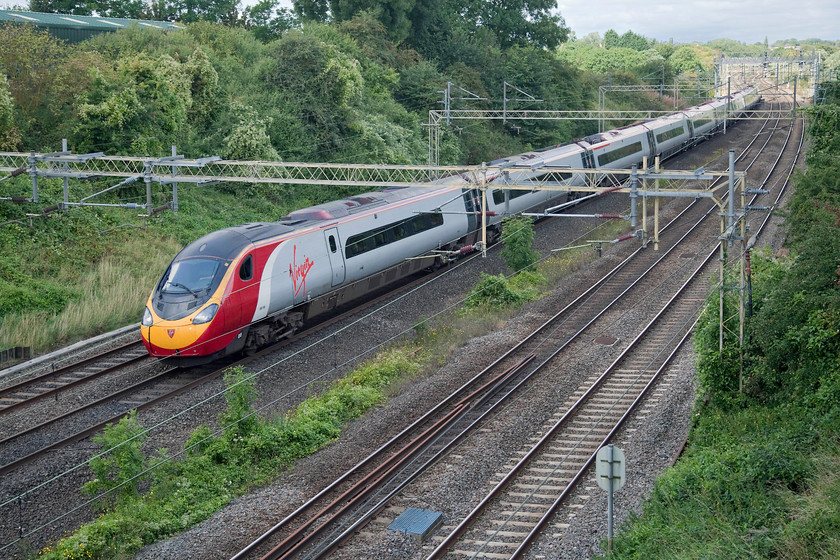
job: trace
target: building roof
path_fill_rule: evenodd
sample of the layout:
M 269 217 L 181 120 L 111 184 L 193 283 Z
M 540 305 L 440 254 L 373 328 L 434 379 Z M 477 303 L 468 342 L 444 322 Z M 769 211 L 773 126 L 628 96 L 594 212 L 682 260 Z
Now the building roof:
M 60 37 L 71 40 L 80 40 L 97 33 L 113 31 L 133 25 L 163 30 L 172 30 L 183 29 L 184 25 L 177 23 L 160 21 L 90 16 L 83 16 L 68 14 L 34 12 L 14 10 L 0 10 L 0 22 L 28 23 L 38 27 L 43 27 Z

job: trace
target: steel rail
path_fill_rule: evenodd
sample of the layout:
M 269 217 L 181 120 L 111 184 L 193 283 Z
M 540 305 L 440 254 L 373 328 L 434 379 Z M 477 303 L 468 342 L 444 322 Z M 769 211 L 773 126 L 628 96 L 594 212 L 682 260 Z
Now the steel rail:
M 473 401 L 485 394 L 493 387 L 509 378 L 516 373 L 531 360 L 523 360 L 519 364 L 484 382 L 476 388 L 471 387 L 480 381 L 484 374 L 491 369 L 489 367 L 474 377 L 403 430 L 316 495 L 262 535 L 233 557 L 231 560 L 237 560 L 243 557 L 280 530 L 284 528 L 302 514 L 314 508 L 321 499 L 338 488 L 342 484 L 358 474 L 370 464 L 380 460 L 387 453 L 389 449 L 397 445 L 407 437 L 411 437 L 411 433 L 421 428 L 430 421 L 433 421 L 433 426 L 438 425 L 441 420 L 433 420 L 434 414 L 443 413 L 444 418 L 451 416 L 453 411 L 445 412 L 444 408 L 451 405 L 453 410 L 463 410 Z M 373 472 L 380 467 L 374 465 Z M 400 454 L 399 449 L 393 456 Z
M 602 384 L 607 375 L 621 363 L 649 329 L 696 278 L 709 263 L 720 247 L 720 241 L 710 252 L 703 262 L 660 312 L 603 374 L 592 385 L 549 431 L 462 522 L 426 559 L 431 560 L 444 556 L 455 541 L 460 538 L 487 508 L 492 501 L 497 498 L 554 436 L 561 426 L 569 420 L 580 406 L 592 396 L 596 388 Z M 560 505 L 591 465 L 599 448 L 611 439 L 657 379 L 678 350 L 690 336 L 691 329 L 688 329 L 679 342 L 633 402 L 565 488 L 510 557 L 517 558 L 522 556 L 556 512 Z M 771 167 L 762 183 L 762 187 L 770 180 L 790 137 L 790 130 L 779 155 Z M 752 197 L 753 201 L 760 195 L 756 194 Z M 758 155 L 750 164 L 757 160 Z
M 510 560 L 521 558 L 554 516 L 562 503 L 571 491 L 582 478 L 594 461 L 597 451 L 590 456 L 586 463 L 577 473 L 574 478 L 537 523 L 526 538 L 514 552 L 511 556 Z M 685 342 L 690 336 L 693 330 L 693 325 L 683 336 L 667 358 L 618 422 L 604 439 L 598 449 L 609 442 L 615 435 L 628 417 L 638 405 Z M 789 179 L 792 174 L 799 157 L 804 140 L 804 130 L 800 137 L 800 142 L 795 154 L 793 162 L 788 172 L 785 180 L 776 199 L 777 204 L 786 188 Z M 774 172 L 789 141 L 793 129 L 792 125 L 777 158 L 774 162 L 762 183 L 764 187 Z M 718 243 L 692 278 L 692 282 L 720 248 L 720 243 Z M 761 233 L 769 220 L 770 214 L 768 213 L 756 232 L 756 237 Z M 759 194 L 754 194 L 751 202 L 756 200 Z M 433 559 L 430 555 L 428 560 Z
M 717 251 L 716 247 L 708 255 L 694 273 L 668 301 L 656 315 L 635 338 L 621 354 L 591 385 L 535 445 L 531 449 L 466 517 L 427 557 L 427 560 L 435 560 L 441 558 L 447 554 L 449 549 L 479 518 L 490 505 L 531 462 L 569 421 L 596 393 L 599 388 L 603 385 L 617 366 L 625 360 L 628 355 L 635 350 L 637 344 L 658 321 L 696 277 L 698 272 L 706 266 Z M 579 480 L 580 473 L 574 478 Z M 587 464 L 592 461 L 591 457 Z
M 99 405 L 115 401 L 127 395 L 141 391 L 168 376 L 178 368 L 171 368 L 155 376 L 119 390 L 80 407 L 67 412 L 59 416 L 17 433 L 1 441 L 0 444 L 4 445 L 16 439 L 45 428 Z M 47 453 L 84 438 L 100 430 L 110 423 L 118 421 L 128 413 L 128 411 L 112 415 L 106 420 L 88 427 L 60 440 L 44 446 L 35 451 L 0 466 L 0 474 L 4 474 L 31 462 Z M 135 408 L 140 410 L 153 403 L 158 401 L 153 399 Z M 161 400 L 169 395 L 162 395 Z
M 75 371 L 130 348 L 143 345 L 139 340 L 121 346 L 61 367 L 34 377 L 0 389 L 0 399 L 14 399 L 14 393 L 24 392 L 26 388 L 39 383 L 43 383 L 51 378 Z M 60 391 L 95 378 L 114 369 L 145 357 L 145 352 L 143 356 L 131 357 L 125 362 L 105 367 L 103 370 L 86 373 L 83 377 L 66 382 L 20 401 L 5 405 L 0 403 L 0 416 L 24 404 L 30 403 L 55 394 Z
M 560 316 L 566 313 L 587 296 L 596 290 L 598 286 L 626 265 L 632 259 L 628 258 L 627 260 L 617 266 L 600 280 L 591 286 L 587 291 L 561 310 L 553 318 L 548 320 L 533 333 L 521 341 L 489 366 L 484 371 L 495 366 L 522 347 L 524 344 L 536 336 Z M 294 517 L 300 513 L 299 509 L 291 514 L 279 524 L 271 529 L 257 540 L 232 558 L 237 559 L 242 558 L 246 554 L 252 551 L 258 544 L 281 527 L 289 523 Z M 369 518 L 376 509 L 374 509 L 348 529 L 338 538 L 319 551 L 319 555 L 331 549 L 355 527 Z M 334 487 L 339 482 L 337 481 L 329 487 L 325 489 L 314 498 L 312 500 L 319 498 L 326 492 Z M 338 480 L 343 480 L 351 473 L 349 471 Z M 386 503 L 388 499 L 387 497 L 380 502 L 380 507 Z M 311 507 L 309 502 L 300 508 L 302 509 Z M 369 461 L 374 456 L 372 455 L 367 458 L 363 462 Z M 638 254 L 640 250 L 633 253 L 633 257 Z M 381 452 L 380 448 L 375 454 Z M 288 547 L 283 552 L 288 552 Z M 673 224 L 675 222 L 670 222 L 669 226 Z M 432 462 L 437 459 L 434 458 L 430 461 Z

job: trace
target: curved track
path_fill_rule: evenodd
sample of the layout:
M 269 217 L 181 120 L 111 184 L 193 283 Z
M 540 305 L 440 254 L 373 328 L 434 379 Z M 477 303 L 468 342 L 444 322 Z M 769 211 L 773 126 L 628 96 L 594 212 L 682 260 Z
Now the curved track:
M 540 446 L 497 484 L 499 489 L 512 489 L 509 495 L 538 497 L 538 501 L 554 503 L 542 490 L 558 490 L 564 497 L 576 478 L 561 483 L 556 479 L 534 486 L 540 475 L 525 470 L 529 465 L 539 471 L 546 469 L 536 455 L 547 452 L 547 462 L 556 464 L 558 457 L 579 462 L 564 463 L 560 476 L 583 472 L 596 451 L 620 425 L 634 403 L 639 402 L 688 333 L 711 285 L 704 272 L 715 265 L 706 242 L 717 237 L 720 222 L 708 216 L 716 209 L 705 204 L 694 204 L 664 230 L 661 243 L 670 248 L 661 255 L 639 250 L 467 384 L 258 539 L 234 558 L 322 557 L 375 517 L 389 500 L 457 445 L 497 409 L 507 405 L 506 399 L 538 373 L 557 366 L 558 357 L 570 344 L 579 343 L 582 334 L 608 331 L 610 319 L 606 317 L 619 302 L 628 310 L 647 305 L 648 300 L 668 301 L 615 363 L 594 381 L 578 400 L 568 403 L 550 434 L 564 429 L 581 436 L 578 440 L 554 444 L 554 435 L 545 435 Z M 522 526 L 540 517 L 532 508 L 541 506 L 516 505 L 516 499 L 502 499 L 502 526 L 497 518 L 477 531 L 517 543 L 500 545 L 492 540 L 469 537 L 459 540 L 476 520 L 468 517 L 430 557 L 441 557 L 454 545 L 462 553 L 476 557 L 505 557 L 524 542 Z M 489 503 L 499 503 L 499 496 L 491 493 L 474 512 L 477 519 Z M 661 286 L 664 277 L 682 287 L 675 293 Z M 504 528 L 506 522 L 517 529 Z
M 687 338 L 701 308 L 713 286 L 710 279 L 716 267 L 714 257 L 720 250 L 720 241 L 705 257 L 679 290 L 609 368 L 576 400 L 567 404 L 557 421 L 511 470 L 507 472 L 477 507 L 428 555 L 428 559 L 465 557 L 520 558 L 559 513 L 576 484 L 589 474 L 597 451 L 609 442 L 639 405 Z M 777 204 L 795 164 L 794 160 L 775 199 Z M 768 185 L 779 161 L 779 156 L 761 186 Z M 754 204 L 759 195 L 754 195 L 750 204 Z

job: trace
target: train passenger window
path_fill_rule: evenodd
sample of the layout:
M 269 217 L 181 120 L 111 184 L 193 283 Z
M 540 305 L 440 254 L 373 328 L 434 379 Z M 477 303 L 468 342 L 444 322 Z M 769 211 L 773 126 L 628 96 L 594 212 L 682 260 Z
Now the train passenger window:
M 350 258 L 428 230 L 443 225 L 443 216 L 438 213 L 424 213 L 414 217 L 402 220 L 349 237 L 345 247 L 345 257 Z
M 656 142 L 661 143 L 685 133 L 683 124 L 679 124 L 681 125 L 656 135 Z
M 508 200 L 512 200 L 519 197 L 532 193 L 533 191 L 526 190 L 522 189 L 511 189 L 507 191 L 509 192 Z M 493 200 L 496 205 L 500 205 L 504 203 L 505 197 L 505 190 L 494 190 L 492 193 Z
M 253 260 L 251 255 L 248 255 L 243 261 L 239 269 L 239 276 L 241 280 L 246 281 L 253 279 Z
M 641 142 L 635 142 L 600 154 L 598 157 L 599 165 L 603 166 L 604 165 L 641 152 L 642 150 L 642 146 Z
M 330 235 L 328 239 L 330 249 L 333 254 L 337 251 L 337 246 L 335 238 L 333 235 Z

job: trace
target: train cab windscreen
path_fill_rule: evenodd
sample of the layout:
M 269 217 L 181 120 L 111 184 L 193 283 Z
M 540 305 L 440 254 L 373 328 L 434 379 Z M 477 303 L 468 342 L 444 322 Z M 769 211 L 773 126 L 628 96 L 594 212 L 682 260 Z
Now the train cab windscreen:
M 169 320 L 176 320 L 187 316 L 194 309 L 206 302 L 221 282 L 231 261 L 217 258 L 199 257 L 192 257 L 181 260 L 176 260 L 162 277 L 158 285 L 156 295 L 153 299 L 155 310 L 162 319 Z

